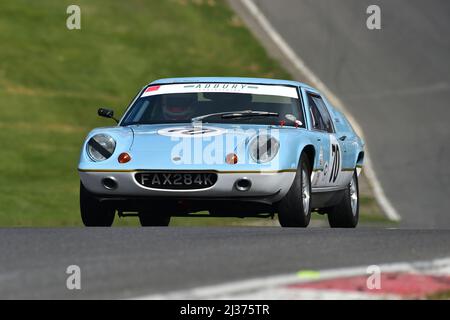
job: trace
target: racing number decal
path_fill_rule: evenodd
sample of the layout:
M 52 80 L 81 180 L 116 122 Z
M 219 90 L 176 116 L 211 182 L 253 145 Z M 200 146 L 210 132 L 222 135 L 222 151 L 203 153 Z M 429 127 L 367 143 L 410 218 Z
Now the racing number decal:
M 341 169 L 342 165 L 342 158 L 341 147 L 334 135 L 329 135 L 330 140 L 327 149 L 330 151 L 326 153 L 325 157 L 322 171 L 317 173 L 317 178 L 315 182 L 314 186 L 321 187 L 329 187 L 336 186 L 340 184 L 342 179 Z
M 225 130 L 220 128 L 205 126 L 186 126 L 182 127 L 171 127 L 165 128 L 158 130 L 158 134 L 160 135 L 179 138 L 186 138 L 190 137 L 192 138 L 199 137 L 203 138 L 221 135 L 221 134 L 225 133 Z
M 332 164 L 329 181 L 331 183 L 335 183 L 337 178 L 339 174 L 341 164 L 339 144 L 332 143 L 331 146 L 331 152 Z

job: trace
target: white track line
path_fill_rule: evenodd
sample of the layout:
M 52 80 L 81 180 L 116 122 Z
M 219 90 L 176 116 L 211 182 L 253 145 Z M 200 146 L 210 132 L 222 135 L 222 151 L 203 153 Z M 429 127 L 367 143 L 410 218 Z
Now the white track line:
M 370 296 L 366 293 L 352 293 L 335 290 L 329 290 L 303 289 L 299 290 L 295 293 L 287 292 L 282 287 L 286 285 L 304 283 L 308 282 L 362 275 L 367 275 L 367 266 L 332 269 L 317 272 L 318 277 L 313 279 L 300 278 L 297 274 L 292 274 L 278 275 L 258 278 L 190 289 L 137 297 L 134 299 L 143 300 L 184 300 L 191 299 L 195 300 L 206 299 L 241 300 L 242 299 L 283 299 L 287 298 L 304 299 L 308 299 L 313 297 L 317 299 L 332 299 L 341 298 L 358 299 L 401 298 L 393 295 L 385 295 L 381 297 L 376 297 Z M 386 264 L 379 265 L 381 272 L 405 272 L 436 275 L 450 275 L 450 257 L 428 261 L 406 262 Z
M 320 91 L 325 95 L 332 104 L 345 113 L 352 125 L 360 136 L 363 137 L 363 131 L 359 125 L 340 99 L 325 85 L 293 50 L 271 24 L 268 20 L 255 4 L 252 0 L 240 0 L 243 5 L 258 23 L 263 30 L 278 47 L 285 56 L 293 65 L 299 71 Z M 401 217 L 386 196 L 381 184 L 376 175 L 372 165 L 368 150 L 366 145 L 365 156 L 365 173 L 373 190 L 375 198 L 390 221 L 400 221 Z

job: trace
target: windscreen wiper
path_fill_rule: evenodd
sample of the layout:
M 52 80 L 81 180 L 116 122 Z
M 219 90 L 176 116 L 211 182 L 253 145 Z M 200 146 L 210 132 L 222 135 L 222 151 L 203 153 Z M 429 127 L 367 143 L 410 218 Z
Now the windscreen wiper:
M 274 117 L 278 117 L 279 115 L 278 113 L 272 112 L 260 111 L 246 110 L 244 111 L 239 111 L 223 112 L 208 114 L 192 118 L 191 121 L 194 122 L 199 122 L 205 119 L 210 117 L 221 116 L 221 118 L 226 119 L 242 118 L 247 117 L 256 117 L 261 116 Z
M 248 118 L 255 117 L 263 116 L 266 117 L 278 117 L 279 115 L 280 114 L 275 112 L 259 111 L 255 111 L 250 110 L 241 112 L 238 113 L 222 115 L 222 118 L 225 119 L 230 119 L 239 118 L 250 117 Z

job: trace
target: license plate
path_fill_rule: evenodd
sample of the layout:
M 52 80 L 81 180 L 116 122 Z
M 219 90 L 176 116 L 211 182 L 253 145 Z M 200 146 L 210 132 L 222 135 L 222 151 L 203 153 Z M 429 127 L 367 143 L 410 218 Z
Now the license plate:
M 138 172 L 135 176 L 137 182 L 145 187 L 161 189 L 199 189 L 208 188 L 214 185 L 217 180 L 217 174 L 209 172 Z

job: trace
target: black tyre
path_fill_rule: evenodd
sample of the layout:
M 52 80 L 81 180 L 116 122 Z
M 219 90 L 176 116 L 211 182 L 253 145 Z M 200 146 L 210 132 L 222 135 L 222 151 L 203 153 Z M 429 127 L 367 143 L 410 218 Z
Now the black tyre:
M 296 175 L 293 183 L 290 189 L 284 198 L 278 203 L 278 214 L 280 225 L 283 227 L 307 227 L 310 221 L 311 215 L 311 169 L 307 155 L 302 153 Z
M 113 223 L 115 215 L 115 209 L 106 203 L 103 203 L 98 200 L 85 188 L 80 181 L 80 209 L 82 221 L 85 226 L 96 227 L 110 227 Z
M 141 226 L 145 227 L 146 226 L 168 226 L 171 218 L 170 215 L 151 212 L 146 211 L 144 212 L 139 212 L 139 220 L 141 224 Z
M 355 170 L 351 181 L 346 190 L 343 198 L 341 202 L 335 206 L 331 207 L 328 211 L 328 219 L 330 227 L 335 228 L 354 228 L 357 226 L 359 218 L 359 192 L 358 179 L 357 174 Z

